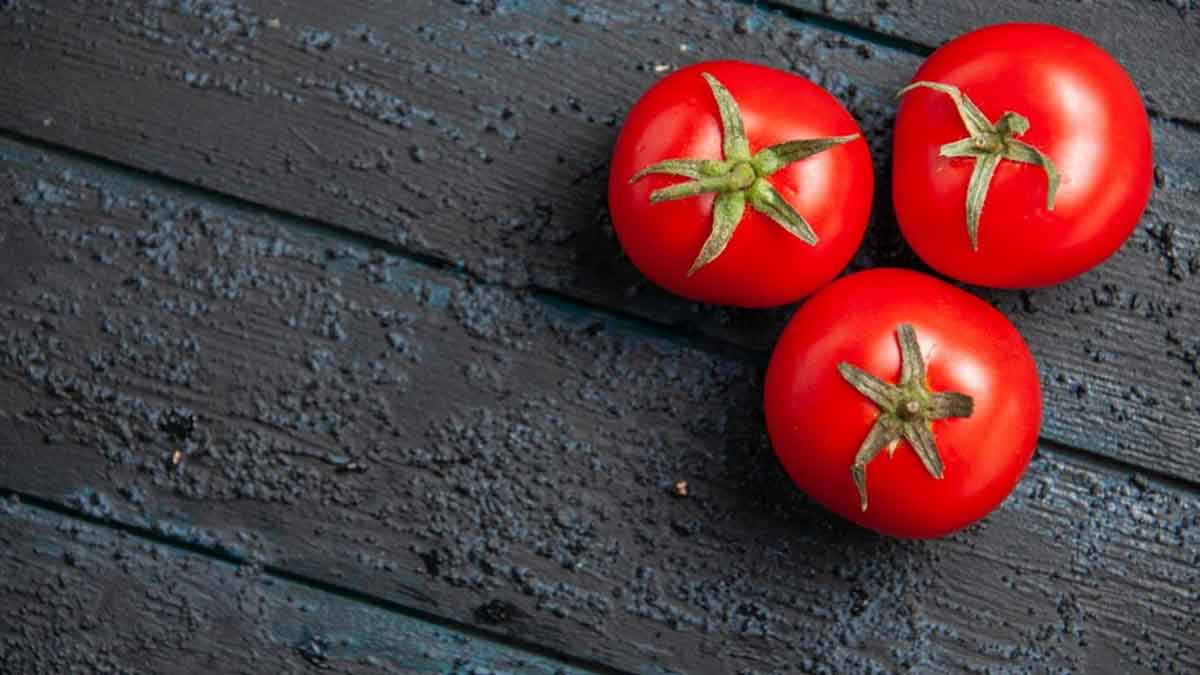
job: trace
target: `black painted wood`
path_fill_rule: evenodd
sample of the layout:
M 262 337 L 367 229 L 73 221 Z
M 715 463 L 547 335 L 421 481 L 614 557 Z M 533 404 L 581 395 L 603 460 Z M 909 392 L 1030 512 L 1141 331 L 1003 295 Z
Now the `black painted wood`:
M 879 538 L 838 521 L 799 496 L 773 461 L 760 421 L 761 355 L 654 332 L 650 324 L 627 321 L 302 231 L 308 224 L 205 198 L 200 195 L 4 142 L 0 205 L 0 449 L 0 473 L 8 487 L 236 558 L 356 589 L 455 620 L 477 622 L 572 654 L 640 672 L 929 670 L 954 672 L 1020 665 L 1035 669 L 1193 672 L 1200 666 L 1195 638 L 1200 584 L 1200 497 L 1187 486 L 1135 476 L 1072 451 L 1044 447 L 1009 503 L 982 524 L 943 541 L 903 542 Z M 672 494 L 677 480 L 689 481 L 689 497 Z M 122 648 L 120 631 L 104 642 Z
M 489 642 L 473 634 L 456 631 L 278 577 L 252 565 L 236 565 L 0 498 L 0 671 L 25 675 L 77 672 L 264 673 L 301 673 L 327 671 L 345 673 L 511 672 L 547 674 L 588 672 L 569 665 Z
M 1148 108 L 1159 115 L 1200 124 L 1200 7 L 1192 0 L 1091 0 L 1087 2 L 1046 2 L 1035 0 L 973 0 L 949 2 L 938 0 L 772 0 L 772 5 L 805 11 L 916 44 L 905 45 L 919 51 L 938 46 L 958 35 L 984 25 L 1007 22 L 1037 22 L 1054 24 L 1082 33 L 1104 47 L 1124 66 L 1141 90 Z
M 766 351 L 791 309 L 759 312 L 706 308 L 652 289 L 620 255 L 604 213 L 605 168 L 621 115 L 660 71 L 700 59 L 730 56 L 792 68 L 827 86 L 847 104 L 872 139 L 880 185 L 871 236 L 853 266 L 917 265 L 891 221 L 886 177 L 894 92 L 920 63 L 918 57 L 731 3 L 635 2 L 573 8 L 556 2 L 450 3 L 432 0 L 385 4 L 357 2 L 306 5 L 258 0 L 240 6 L 221 2 L 196 5 L 189 13 L 148 3 L 105 4 L 69 2 L 42 9 L 15 2 L 0 55 L 15 66 L 11 77 L 0 79 L 0 125 L 377 238 L 402 252 L 464 269 L 476 279 L 565 296 Z M 1200 382 L 1200 293 L 1194 272 L 1199 264 L 1200 135 L 1162 119 L 1154 125 L 1160 183 L 1142 226 L 1128 245 L 1104 267 L 1068 284 L 1028 293 L 983 293 L 1013 316 L 1042 366 L 1047 403 L 1046 438 L 1192 481 L 1200 481 L 1200 406 L 1192 393 Z

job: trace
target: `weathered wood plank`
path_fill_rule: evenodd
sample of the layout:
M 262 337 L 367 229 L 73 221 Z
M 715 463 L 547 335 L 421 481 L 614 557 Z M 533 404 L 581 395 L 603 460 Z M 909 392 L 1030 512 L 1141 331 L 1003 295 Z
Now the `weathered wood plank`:
M 0 379 L 0 475 L 7 486 L 199 545 L 463 621 L 494 622 L 496 629 L 586 658 L 644 672 L 681 671 L 888 670 L 914 666 L 941 672 L 1021 664 L 1036 669 L 1200 669 L 1195 635 L 1200 585 L 1200 498 L 1193 492 L 1098 467 L 1071 454 L 1044 449 L 1012 499 L 983 525 L 941 542 L 898 542 L 869 535 L 834 519 L 798 495 L 771 457 L 761 423 L 759 356 L 701 349 L 595 314 L 362 249 L 303 236 L 265 217 L 62 162 L 18 163 L 10 145 L 0 201 Z M 689 497 L 674 497 L 671 486 L 688 480 Z
M 404 250 L 462 266 L 478 279 L 546 290 L 766 350 L 790 310 L 751 312 L 701 307 L 648 288 L 619 252 L 604 214 L 605 170 L 619 118 L 659 69 L 703 58 L 735 56 L 793 68 L 832 88 L 862 122 L 876 154 L 880 188 L 872 233 L 854 265 L 916 264 L 891 220 L 886 172 L 894 91 L 907 80 L 919 61 L 913 54 L 876 47 L 763 12 L 724 3 L 641 2 L 591 6 L 585 13 L 542 0 L 499 6 L 424 1 L 380 6 L 360 0 L 322 8 L 256 0 L 251 9 L 222 2 L 191 5 L 190 14 L 143 4 L 62 3 L 39 13 L 21 3 L 0 54 L 15 67 L 0 83 L 0 125 L 398 243 Z M 1192 392 L 1200 382 L 1200 292 L 1195 273 L 1200 267 L 1200 135 L 1161 120 L 1154 125 L 1160 183 L 1142 228 L 1114 260 L 1080 280 L 1029 294 L 985 293 L 1012 314 L 1043 367 L 1047 402 L 1046 437 L 1195 481 L 1200 480 L 1200 413 Z
M 1148 108 L 1157 114 L 1200 124 L 1200 70 L 1196 67 L 1200 52 L 1200 7 L 1188 0 L 1169 2 L 1142 0 L 1092 0 L 1088 2 L 1041 2 L 1037 0 L 972 0 L 950 3 L 937 0 L 833 0 L 772 0 L 776 6 L 789 7 L 849 23 L 868 30 L 933 47 L 980 26 L 1006 22 L 1038 22 L 1058 25 L 1084 34 L 1110 52 L 1125 67 L 1142 92 Z
M 272 576 L 255 565 L 235 565 L 0 498 L 0 670 L 28 675 L 75 672 L 294 673 L 327 670 L 346 673 L 518 672 L 523 673 L 582 673 L 587 671 L 457 631 Z

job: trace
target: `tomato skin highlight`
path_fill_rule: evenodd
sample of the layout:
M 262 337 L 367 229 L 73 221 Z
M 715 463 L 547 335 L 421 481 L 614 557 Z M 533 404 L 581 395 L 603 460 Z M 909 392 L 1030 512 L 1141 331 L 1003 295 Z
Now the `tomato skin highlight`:
M 939 157 L 940 146 L 967 136 L 951 99 L 935 91 L 915 90 L 903 96 L 896 118 L 893 151 L 893 203 L 902 232 L 916 253 L 935 270 L 966 283 L 1003 288 L 1033 288 L 1061 282 L 1087 271 L 1111 256 L 1133 232 L 1147 204 L 1151 190 L 1153 165 L 1149 121 L 1137 89 L 1120 65 L 1102 49 L 1078 34 L 1054 26 L 1035 24 L 1000 24 L 964 34 L 941 47 L 923 63 L 912 80 L 946 83 L 959 87 L 993 122 L 1007 110 L 1026 116 L 1031 126 L 1019 139 L 1041 150 L 1056 164 L 1061 180 L 1053 210 L 1046 210 L 1046 176 L 1039 167 L 1007 161 L 998 165 L 984 204 L 978 233 L 979 251 L 971 251 L 965 225 L 965 193 L 974 162 L 968 159 Z
M 1041 419 L 1041 393 L 1036 365 L 1018 331 L 999 311 L 977 297 L 927 275 L 898 269 L 875 269 L 846 276 L 811 297 L 792 318 L 775 347 L 766 376 L 764 402 L 769 435 L 777 456 L 797 486 L 829 510 L 862 526 L 894 537 L 923 538 L 944 536 L 986 516 L 1011 493 L 1026 468 L 1036 446 Z M 866 468 L 870 506 L 863 512 L 850 471 L 855 455 L 880 411 L 837 373 L 838 362 L 851 363 L 892 384 L 898 380 L 901 362 L 895 331 L 900 324 L 912 324 L 928 368 L 927 383 L 932 390 L 961 392 L 973 398 L 974 410 L 969 418 L 935 420 L 931 425 L 944 465 L 944 479 L 932 478 L 906 441 L 900 441 L 892 457 L 882 451 Z
M 748 207 L 727 247 L 717 258 L 690 277 L 686 274 L 712 230 L 714 194 L 651 204 L 650 193 L 684 180 L 673 176 L 649 175 L 630 183 L 635 173 L 659 161 L 678 158 L 723 159 L 721 123 L 718 108 L 701 73 L 713 75 L 729 90 L 741 111 L 751 152 L 790 140 L 862 134 L 856 122 L 834 97 L 820 87 L 797 75 L 739 61 L 715 61 L 690 65 L 656 82 L 631 109 L 621 130 L 611 163 L 608 193 L 609 209 L 615 232 L 627 256 L 646 277 L 668 291 L 697 301 L 746 307 L 771 307 L 796 301 L 831 281 L 847 265 L 863 239 L 874 189 L 873 168 L 866 142 L 861 138 L 790 164 L 768 178 L 772 186 L 810 223 L 820 239 L 814 247 L 798 239 L 763 214 Z

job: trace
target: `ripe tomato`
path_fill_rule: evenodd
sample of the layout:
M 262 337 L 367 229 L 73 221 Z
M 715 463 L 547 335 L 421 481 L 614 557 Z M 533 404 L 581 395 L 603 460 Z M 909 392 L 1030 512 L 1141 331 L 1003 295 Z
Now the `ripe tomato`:
M 792 318 L 771 356 L 765 384 L 765 412 L 772 445 L 793 481 L 816 501 L 845 518 L 884 534 L 903 537 L 933 537 L 947 534 L 980 519 L 1000 504 L 1016 485 L 1036 447 L 1041 415 L 1041 398 L 1036 365 L 1019 333 L 999 311 L 975 296 L 926 275 L 897 269 L 876 269 L 846 276 L 812 297 Z
M 1050 25 L 1006 24 L 979 29 L 950 41 L 926 59 L 913 81 L 954 86 L 982 113 L 984 127 L 972 132 L 949 92 L 922 85 L 905 89 L 897 116 L 894 142 L 893 193 L 896 215 L 906 239 L 922 259 L 938 271 L 965 282 L 1003 288 L 1036 287 L 1060 282 L 1090 269 L 1114 253 L 1134 229 L 1149 199 L 1152 175 L 1151 137 L 1148 119 L 1137 90 L 1123 69 L 1103 50 L 1080 35 Z M 977 171 L 981 186 L 976 248 L 969 233 L 969 184 Z M 1031 148 L 1050 161 L 1048 171 Z M 1052 193 L 1052 173 L 1057 175 L 1057 193 Z
M 632 263 L 656 284 L 679 295 L 706 302 L 753 307 L 773 306 L 795 301 L 830 281 L 849 261 L 861 241 L 870 209 L 874 180 L 868 149 L 853 118 L 829 93 L 799 76 L 743 62 L 720 61 L 696 64 L 666 76 L 647 91 L 629 113 L 616 144 L 609 180 L 609 208 L 616 234 Z

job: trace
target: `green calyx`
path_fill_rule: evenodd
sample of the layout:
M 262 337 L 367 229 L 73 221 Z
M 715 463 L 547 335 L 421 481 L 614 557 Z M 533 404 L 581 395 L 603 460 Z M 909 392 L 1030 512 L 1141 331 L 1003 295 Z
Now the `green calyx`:
M 972 101 L 955 86 L 937 82 L 917 81 L 901 89 L 897 95 L 901 96 L 917 88 L 928 88 L 945 94 L 951 97 L 969 135 L 965 138 L 942 145 L 939 152 L 942 157 L 974 158 L 975 165 L 969 181 L 966 198 L 967 230 L 972 250 L 978 251 L 978 231 L 980 218 L 991 180 L 1001 159 L 1040 166 L 1047 176 L 1047 192 L 1046 209 L 1053 210 L 1059 178 L 1056 168 L 1049 158 L 1038 149 L 1015 138 L 1029 130 L 1029 120 L 1016 112 L 1004 112 L 994 125 Z
M 932 422 L 939 419 L 969 417 L 973 411 L 973 400 L 967 395 L 951 392 L 933 392 L 928 389 L 926 367 L 914 330 L 910 325 L 902 324 L 897 329 L 902 364 L 899 384 L 890 384 L 846 362 L 838 363 L 838 373 L 860 393 L 879 407 L 879 415 L 861 445 L 853 461 L 851 473 L 860 497 L 861 509 L 867 511 L 866 467 L 885 446 L 891 458 L 901 438 L 909 443 L 930 475 L 937 479 L 943 478 L 943 465 L 932 431 Z
M 810 245 L 817 244 L 818 236 L 806 220 L 776 191 L 767 178 L 792 163 L 858 138 L 859 134 L 836 137 L 796 140 L 771 146 L 751 155 L 740 112 L 730 93 L 714 76 L 703 73 L 717 103 L 723 130 L 723 160 L 695 159 L 671 159 L 658 162 L 639 171 L 630 180 L 631 184 L 650 174 L 665 174 L 692 179 L 653 191 L 649 197 L 652 203 L 691 197 L 704 193 L 716 193 L 711 233 L 688 272 L 688 277 L 717 258 L 724 250 L 741 220 L 747 206 L 768 217 L 793 235 Z

